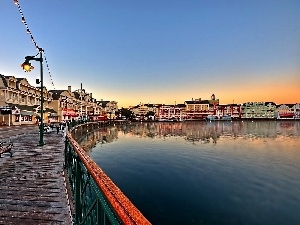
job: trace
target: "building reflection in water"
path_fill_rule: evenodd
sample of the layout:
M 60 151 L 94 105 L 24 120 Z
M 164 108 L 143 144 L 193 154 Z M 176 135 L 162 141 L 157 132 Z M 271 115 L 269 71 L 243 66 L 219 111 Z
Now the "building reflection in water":
M 300 136 L 300 121 L 255 121 L 253 122 L 249 121 L 245 122 L 241 121 L 229 122 L 215 122 L 196 121 L 192 122 L 152 122 L 134 123 L 102 128 L 93 132 L 87 133 L 88 134 L 79 140 L 80 145 L 87 151 L 89 151 L 97 145 L 105 144 L 117 141 L 119 133 L 144 138 L 160 138 L 165 139 L 177 137 L 184 138 L 187 142 L 191 142 L 195 143 L 198 142 L 202 144 L 210 143 L 217 144 L 220 138 L 249 138 L 253 139 L 264 138 L 262 139 L 271 138 L 279 138 L 295 136 Z

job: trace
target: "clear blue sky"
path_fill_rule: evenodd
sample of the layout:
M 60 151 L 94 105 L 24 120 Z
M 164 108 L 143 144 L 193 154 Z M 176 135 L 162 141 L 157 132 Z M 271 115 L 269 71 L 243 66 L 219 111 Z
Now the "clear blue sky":
M 44 48 L 56 89 L 66 89 L 69 84 L 73 90 L 80 88 L 80 84 L 96 98 L 101 99 L 118 101 L 120 106 L 126 107 L 140 103 L 182 103 L 193 98 L 209 99 L 213 92 L 221 103 L 239 103 L 247 101 L 273 101 L 277 103 L 291 103 L 300 102 L 300 0 L 294 0 L 150 0 L 112 0 L 86 0 L 19 0 L 23 13 L 35 40 L 40 47 Z M 37 52 L 23 24 L 18 9 L 12 0 L 0 0 L 0 27 L 1 31 L 0 54 L 0 74 L 18 77 L 26 77 L 33 86 L 39 75 L 39 63 L 34 61 L 35 70 L 30 73 L 25 73 L 19 68 L 26 55 L 35 55 Z M 53 89 L 46 67 L 44 66 L 45 84 L 48 90 Z

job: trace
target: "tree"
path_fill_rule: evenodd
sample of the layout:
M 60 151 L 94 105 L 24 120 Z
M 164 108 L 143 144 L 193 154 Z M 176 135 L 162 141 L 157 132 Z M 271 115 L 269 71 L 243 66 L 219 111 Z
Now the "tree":
M 119 109 L 119 112 L 121 115 L 126 117 L 126 119 L 132 120 L 134 116 L 132 111 L 131 111 L 128 109 L 121 107 L 123 108 Z
M 155 113 L 152 111 L 148 111 L 145 116 L 149 117 L 150 116 L 155 116 Z
M 119 110 L 115 112 L 115 114 L 116 118 L 120 119 L 119 116 L 120 118 L 121 112 Z
M 155 116 L 155 112 L 151 111 L 148 111 L 145 116 L 149 119 L 147 120 L 153 120 L 154 118 L 153 117 Z

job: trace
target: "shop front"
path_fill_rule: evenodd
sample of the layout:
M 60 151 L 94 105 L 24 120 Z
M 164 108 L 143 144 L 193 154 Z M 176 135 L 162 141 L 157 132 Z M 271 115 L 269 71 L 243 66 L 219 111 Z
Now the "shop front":
M 63 116 L 62 120 L 74 120 L 78 118 L 79 116 L 79 115 L 74 109 L 70 108 L 63 108 L 62 111 L 62 116 Z
M 12 112 L 12 108 L 9 106 L 0 106 L 0 126 L 10 125 L 11 124 Z
M 29 111 L 21 110 L 20 114 L 15 114 L 14 117 L 14 125 L 24 125 L 35 124 L 34 113 L 33 111 Z
M 49 113 L 48 116 L 48 121 L 51 123 L 55 123 L 59 122 L 59 118 L 57 113 Z

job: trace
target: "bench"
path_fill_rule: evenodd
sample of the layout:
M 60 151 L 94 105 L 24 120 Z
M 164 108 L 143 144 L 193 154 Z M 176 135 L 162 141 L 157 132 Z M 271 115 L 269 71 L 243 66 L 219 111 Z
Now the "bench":
M 3 144 L 4 143 L 0 142 L 0 158 L 1 158 L 3 153 L 10 153 L 10 157 L 12 157 L 12 152 L 13 144 L 12 142 L 8 142 L 10 143 L 6 146 L 3 146 Z

